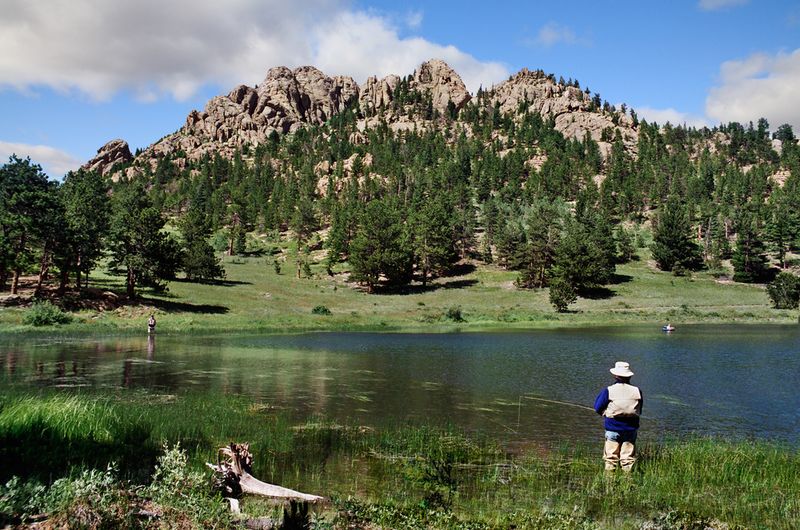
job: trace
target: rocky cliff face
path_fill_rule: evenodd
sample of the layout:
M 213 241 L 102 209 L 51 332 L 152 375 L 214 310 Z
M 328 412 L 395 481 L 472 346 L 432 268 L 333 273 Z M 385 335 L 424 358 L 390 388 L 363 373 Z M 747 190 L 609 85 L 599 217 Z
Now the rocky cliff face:
M 90 171 L 100 171 L 102 175 L 106 175 L 118 165 L 130 162 L 133 158 L 128 145 L 123 139 L 116 139 L 108 142 L 97 151 L 98 154 L 81 167 Z
M 291 70 L 285 67 L 271 68 L 262 83 L 254 87 L 242 85 L 236 87 L 228 95 L 211 98 L 203 111 L 191 111 L 181 129 L 147 148 L 137 158 L 137 164 L 149 164 L 152 168 L 164 155 L 172 155 L 179 168 L 188 160 L 197 160 L 206 154 L 219 153 L 225 157 L 232 157 L 237 150 L 266 142 L 270 135 L 291 133 L 308 124 L 320 125 L 350 106 L 358 106 L 361 117 L 357 127 L 362 132 L 381 121 L 388 123 L 393 130 L 425 129 L 432 124 L 392 106 L 401 78 L 393 74 L 380 80 L 372 76 L 360 87 L 350 76 L 329 77 L 314 67 L 306 66 Z M 541 73 L 523 70 L 489 91 L 490 102 L 499 104 L 501 111 L 516 111 L 521 101 L 528 101 L 531 108 L 546 116 L 554 116 L 557 129 L 570 138 L 583 138 L 587 132 L 598 142 L 605 128 L 619 129 L 628 148 L 634 151 L 638 134 L 626 116 L 591 111 L 588 98 L 580 89 L 559 84 Z M 440 59 L 424 62 L 407 80 L 409 89 L 429 94 L 433 108 L 441 115 L 452 109 L 460 110 L 472 99 L 459 75 Z M 108 174 L 117 163 L 131 161 L 130 152 L 122 140 L 114 140 L 99 150 L 98 155 L 85 165 Z M 130 167 L 127 171 L 129 176 L 139 170 Z M 610 146 L 601 144 L 601 150 L 607 152 Z M 352 141 L 364 141 L 362 136 Z

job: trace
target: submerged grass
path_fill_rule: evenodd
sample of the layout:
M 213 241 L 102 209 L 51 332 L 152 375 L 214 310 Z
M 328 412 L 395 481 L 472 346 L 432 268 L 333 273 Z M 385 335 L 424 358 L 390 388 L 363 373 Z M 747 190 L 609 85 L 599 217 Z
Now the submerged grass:
M 224 395 L 212 402 L 200 396 L 127 394 L 103 398 L 89 393 L 68 395 L 47 391 L 40 394 L 5 394 L 0 400 L 0 445 L 3 483 L 13 475 L 49 482 L 78 468 L 105 469 L 109 461 L 117 461 L 122 476 L 139 483 L 150 477 L 163 443 L 178 443 L 188 454 L 190 468 L 201 472 L 204 462 L 214 460 L 217 447 L 232 441 L 249 441 L 255 454 L 255 475 L 267 481 L 332 497 L 334 506 L 317 521 L 319 527 L 375 526 L 397 528 L 566 528 L 639 528 L 644 521 L 659 520 L 657 528 L 684 528 L 721 521 L 733 528 L 800 528 L 800 458 L 794 448 L 767 442 L 729 442 L 713 439 L 674 440 L 642 446 L 638 470 L 631 475 L 605 474 L 600 464 L 599 447 L 580 445 L 532 449 L 512 454 L 504 450 L 499 441 L 468 436 L 452 428 L 402 424 L 382 431 L 362 426 L 334 424 L 322 418 L 298 422 L 266 405 Z M 244 507 L 251 511 L 272 510 L 250 500 Z

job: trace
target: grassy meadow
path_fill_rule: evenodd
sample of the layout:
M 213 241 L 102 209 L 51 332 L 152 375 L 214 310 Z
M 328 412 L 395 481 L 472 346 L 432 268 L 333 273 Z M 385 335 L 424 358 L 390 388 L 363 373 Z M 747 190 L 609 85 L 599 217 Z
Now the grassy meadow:
M 325 251 L 312 252 L 311 277 L 298 278 L 294 249 L 284 242 L 271 243 L 258 240 L 249 256 L 223 257 L 227 278 L 210 284 L 181 280 L 170 282 L 166 294 L 142 288 L 139 302 L 105 310 L 94 308 L 76 310 L 72 324 L 59 326 L 61 330 L 85 332 L 141 332 L 150 313 L 155 312 L 159 332 L 212 331 L 248 331 L 285 332 L 321 330 L 443 331 L 599 325 L 622 325 L 626 323 L 664 323 L 729 322 L 788 323 L 797 321 L 797 311 L 773 310 L 763 285 L 735 284 L 719 274 L 703 271 L 680 277 L 657 270 L 646 249 L 640 249 L 638 260 L 618 266 L 615 281 L 570 305 L 568 313 L 558 313 L 550 306 L 548 290 L 521 290 L 513 285 L 518 273 L 490 265 L 462 262 L 450 276 L 436 279 L 425 289 L 418 283 L 400 292 L 369 293 L 349 282 L 346 264 L 338 265 L 329 275 L 324 266 Z M 107 291 L 124 292 L 123 277 L 110 275 L 101 267 L 91 277 L 89 286 L 97 292 Z M 25 309 L 0 308 L 0 331 L 23 331 L 33 329 L 24 323 Z M 280 273 L 275 271 L 274 260 L 282 264 Z
M 0 473 L 0 522 L 25 519 L 25 513 L 44 510 L 57 520 L 87 501 L 87 469 L 105 470 L 109 461 L 115 462 L 113 479 L 102 475 L 88 475 L 123 485 L 136 495 L 169 505 L 180 501 L 162 494 L 164 474 L 152 474 L 165 449 L 179 442 L 188 466 L 176 488 L 198 473 L 208 475 L 202 463 L 215 460 L 216 448 L 233 439 L 250 441 L 255 458 L 254 474 L 267 481 L 326 496 L 331 502 L 314 510 L 313 528 L 527 528 L 634 529 L 650 522 L 650 528 L 797 528 L 800 523 L 800 458 L 794 449 L 766 442 L 729 442 L 700 438 L 642 445 L 638 467 L 631 475 L 604 473 L 600 459 L 600 446 L 571 445 L 506 450 L 491 440 L 471 437 L 453 429 L 403 425 L 379 431 L 358 426 L 334 424 L 319 418 L 295 425 L 269 407 L 226 396 L 210 403 L 190 396 L 59 394 L 47 391 L 40 394 L 6 394 L 0 400 L 0 456 L 7 464 Z M 226 527 L 231 524 L 219 498 L 198 491 L 208 491 L 208 479 L 197 481 L 192 505 L 183 505 L 183 515 L 206 527 Z M 21 495 L 43 490 L 54 477 L 67 475 L 82 486 L 69 489 L 72 501 L 53 504 L 48 495 L 28 499 L 28 505 L 14 504 Z M 248 498 L 242 507 L 250 515 L 269 515 L 274 507 Z M 25 475 L 27 483 L 9 482 L 11 475 Z M 105 514 L 125 512 L 119 506 Z M 130 496 L 115 503 L 133 502 Z

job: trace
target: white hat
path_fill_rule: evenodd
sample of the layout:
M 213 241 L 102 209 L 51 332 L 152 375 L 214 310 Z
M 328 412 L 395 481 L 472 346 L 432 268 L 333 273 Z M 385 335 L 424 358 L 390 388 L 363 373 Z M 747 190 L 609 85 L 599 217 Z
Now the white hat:
M 629 363 L 622 361 L 617 361 L 614 367 L 609 370 L 611 374 L 621 377 L 630 377 L 634 375 L 634 374 L 630 369 Z

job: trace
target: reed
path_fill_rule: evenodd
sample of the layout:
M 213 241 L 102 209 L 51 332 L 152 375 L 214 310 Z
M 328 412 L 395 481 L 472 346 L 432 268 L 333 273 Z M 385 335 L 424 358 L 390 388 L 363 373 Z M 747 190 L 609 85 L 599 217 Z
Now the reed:
M 637 470 L 630 475 L 603 473 L 598 446 L 567 444 L 508 453 L 499 440 L 471 436 L 447 426 L 401 425 L 382 429 L 334 423 L 318 418 L 301 420 L 267 405 L 231 395 L 211 401 L 199 395 L 126 394 L 103 396 L 87 393 L 65 395 L 50 390 L 37 394 L 8 392 L 0 398 L 0 453 L 3 483 L 13 475 L 47 482 L 81 468 L 105 469 L 110 460 L 119 464 L 121 478 L 146 483 L 164 443 L 179 444 L 188 453 L 190 469 L 201 472 L 205 461 L 214 460 L 216 448 L 234 440 L 251 442 L 255 455 L 255 475 L 264 480 L 332 497 L 334 509 L 322 514 L 318 525 L 337 528 L 352 524 L 412 528 L 635 528 L 655 519 L 664 528 L 691 528 L 720 521 L 732 528 L 800 528 L 800 459 L 795 448 L 774 443 L 696 438 L 643 444 Z M 249 501 L 252 511 L 259 503 Z

